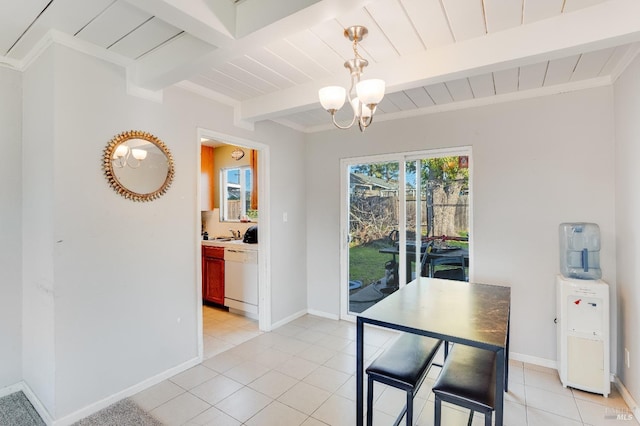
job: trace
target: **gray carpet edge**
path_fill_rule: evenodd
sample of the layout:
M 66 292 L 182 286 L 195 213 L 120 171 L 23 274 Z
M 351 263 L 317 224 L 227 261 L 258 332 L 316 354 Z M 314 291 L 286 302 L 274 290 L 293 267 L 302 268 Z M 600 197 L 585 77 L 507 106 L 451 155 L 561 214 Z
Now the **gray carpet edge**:
M 136 403 L 130 399 L 123 399 L 73 424 L 73 426 L 127 426 L 131 425 L 140 426 L 163 426 L 163 424 L 141 408 Z M 45 426 L 46 425 L 24 393 L 19 391 L 0 398 L 0 426 Z
M 19 391 L 0 398 L 0 425 L 7 426 L 45 426 L 45 424 L 31 403 L 23 392 Z
M 134 402 L 130 399 L 123 399 L 73 424 L 73 426 L 121 426 L 125 425 L 148 426 L 162 426 L 163 424 L 141 408 Z

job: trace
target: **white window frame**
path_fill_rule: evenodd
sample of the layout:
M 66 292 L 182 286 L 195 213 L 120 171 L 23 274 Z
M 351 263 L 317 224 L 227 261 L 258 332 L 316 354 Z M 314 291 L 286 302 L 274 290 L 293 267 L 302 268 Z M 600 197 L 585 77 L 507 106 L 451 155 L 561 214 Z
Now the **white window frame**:
M 240 192 L 240 204 L 241 208 L 240 215 L 242 216 L 247 215 L 247 211 L 246 207 L 247 201 L 246 190 L 248 185 L 246 177 L 246 171 L 248 170 L 252 172 L 250 166 L 240 166 L 238 167 L 230 167 L 221 169 L 220 173 L 221 177 L 220 181 L 222 186 L 220 193 L 221 193 L 221 198 L 220 202 L 221 210 L 221 219 L 226 222 L 240 222 L 240 218 L 228 218 L 229 210 L 227 205 L 228 197 L 228 190 L 229 186 L 239 186 Z M 239 184 L 231 184 L 227 181 L 228 171 L 239 169 Z

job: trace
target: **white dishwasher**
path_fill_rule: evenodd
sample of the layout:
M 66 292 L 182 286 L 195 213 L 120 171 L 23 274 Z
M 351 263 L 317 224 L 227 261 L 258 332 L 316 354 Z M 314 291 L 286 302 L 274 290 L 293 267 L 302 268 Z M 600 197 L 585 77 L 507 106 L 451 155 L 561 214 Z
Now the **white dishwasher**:
M 257 316 L 258 312 L 258 252 L 252 249 L 248 249 L 241 247 L 227 247 L 224 254 L 225 260 L 225 301 L 224 305 L 232 309 L 243 311 L 251 316 Z

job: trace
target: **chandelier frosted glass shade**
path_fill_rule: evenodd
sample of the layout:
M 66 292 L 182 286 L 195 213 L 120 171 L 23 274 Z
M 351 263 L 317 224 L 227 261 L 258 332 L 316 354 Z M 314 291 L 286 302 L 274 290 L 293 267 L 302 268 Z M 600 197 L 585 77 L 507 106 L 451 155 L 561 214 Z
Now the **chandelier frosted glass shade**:
M 369 79 L 358 82 L 356 86 L 356 91 L 357 95 L 361 102 L 365 105 L 377 105 L 383 99 L 385 91 L 385 82 L 380 79 Z
M 351 102 L 352 107 L 355 114 L 358 118 L 369 119 L 373 114 L 372 110 L 366 105 L 361 103 L 358 97 L 355 97 Z
M 345 102 L 346 94 L 345 88 L 338 86 L 328 86 L 319 90 L 319 99 L 321 104 L 324 109 L 329 111 L 333 110 L 337 111 L 337 110 L 341 109 Z
M 142 149 L 132 149 L 131 152 L 133 157 L 137 160 L 144 160 L 147 156 L 147 151 Z
M 113 156 L 114 159 L 125 157 L 129 152 L 129 148 L 125 145 L 118 145 L 116 149 Z
M 134 148 L 133 149 L 126 145 L 121 144 L 113 151 L 112 162 L 113 166 L 118 168 L 122 168 L 127 166 L 131 168 L 138 168 L 143 160 L 147 157 L 148 152 L 144 149 Z
M 343 65 L 350 71 L 351 83 L 349 90 L 339 86 L 328 86 L 319 90 L 318 95 L 321 106 L 331 114 L 333 124 L 340 129 L 347 129 L 351 127 L 357 122 L 362 132 L 372 123 L 377 106 L 383 99 L 385 92 L 385 82 L 380 79 L 360 80 L 365 67 L 368 66 L 368 61 L 358 53 L 358 43 L 368 34 L 368 30 L 362 26 L 354 26 L 344 29 L 344 35 L 353 42 L 354 58 L 346 61 Z M 345 126 L 338 124 L 335 117 L 337 111 L 341 109 L 345 102 L 345 96 L 354 111 L 351 123 Z

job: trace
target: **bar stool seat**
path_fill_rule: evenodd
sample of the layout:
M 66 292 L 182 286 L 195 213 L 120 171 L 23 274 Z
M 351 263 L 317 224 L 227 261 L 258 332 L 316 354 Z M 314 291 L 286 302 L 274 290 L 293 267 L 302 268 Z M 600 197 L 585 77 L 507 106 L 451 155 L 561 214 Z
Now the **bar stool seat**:
M 474 410 L 485 414 L 485 426 L 491 426 L 495 402 L 496 352 L 481 349 L 460 344 L 456 344 L 450 352 L 444 363 L 442 370 L 432 389 L 435 396 L 434 426 L 441 426 L 441 405 L 442 401 L 461 406 L 471 410 L 469 418 L 468 425 L 472 423 Z
M 425 378 L 442 341 L 409 333 L 405 333 L 377 358 L 371 364 L 366 370 L 368 376 L 367 417 L 367 425 L 371 426 L 373 421 L 373 383 L 376 381 L 406 391 L 406 405 L 394 423 L 395 426 L 399 424 L 402 418 L 406 414 L 406 426 L 411 426 L 413 421 L 413 400 L 420 386 Z

